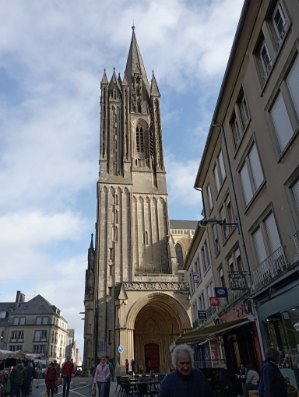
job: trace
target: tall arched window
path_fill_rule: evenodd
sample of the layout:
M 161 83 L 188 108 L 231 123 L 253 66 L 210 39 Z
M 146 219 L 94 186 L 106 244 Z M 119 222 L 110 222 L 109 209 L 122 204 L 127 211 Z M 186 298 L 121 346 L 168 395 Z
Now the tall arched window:
M 136 149 L 138 153 L 144 153 L 144 132 L 142 128 L 142 126 L 138 125 L 136 129 Z
M 177 259 L 179 266 L 179 268 L 183 268 L 184 264 L 183 250 L 182 249 L 181 245 L 177 243 L 175 246 L 175 248 Z

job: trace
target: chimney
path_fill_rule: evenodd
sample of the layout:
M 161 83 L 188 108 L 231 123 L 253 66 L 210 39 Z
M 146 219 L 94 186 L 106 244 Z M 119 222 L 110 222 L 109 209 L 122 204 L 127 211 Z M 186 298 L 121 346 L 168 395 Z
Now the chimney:
M 16 307 L 18 307 L 23 303 L 25 302 L 25 296 L 22 292 L 21 294 L 21 291 L 17 291 L 16 298 Z

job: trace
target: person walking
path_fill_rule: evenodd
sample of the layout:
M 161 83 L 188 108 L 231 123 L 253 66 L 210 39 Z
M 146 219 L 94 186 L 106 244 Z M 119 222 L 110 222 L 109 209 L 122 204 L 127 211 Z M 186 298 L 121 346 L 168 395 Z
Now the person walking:
M 32 390 L 33 374 L 33 367 L 32 363 L 28 360 L 24 362 L 24 368 L 25 374 L 23 384 L 23 392 L 24 396 L 28 396 Z
M 252 364 L 251 363 L 247 365 L 247 369 L 246 380 L 244 384 L 243 382 L 243 393 L 244 397 L 249 397 L 249 395 L 248 391 L 251 390 L 257 390 L 259 379 L 259 375 L 258 373 Z
M 266 353 L 265 357 L 265 361 L 263 364 L 260 375 L 260 380 L 258 388 L 259 397 L 288 397 L 287 388 L 287 384 L 283 376 L 278 367 L 280 359 L 280 354 L 278 350 L 274 348 L 269 348 Z
M 18 363 L 12 370 L 10 374 L 11 388 L 11 396 L 14 397 L 22 397 L 23 392 L 23 388 L 25 377 L 25 371 L 24 367 L 22 363 Z
M 194 369 L 192 366 L 193 351 L 186 343 L 175 347 L 172 353 L 172 363 L 175 370 L 167 375 L 163 380 L 160 387 L 159 397 L 180 397 L 184 396 L 193 397 L 212 397 L 212 392 L 208 381 L 203 372 L 198 369 Z
M 48 367 L 45 377 L 45 382 L 47 390 L 47 397 L 52 397 L 54 396 L 54 392 L 56 387 L 57 373 L 56 369 L 53 362 L 51 362 Z
M 68 397 L 69 393 L 70 385 L 71 381 L 74 371 L 74 365 L 70 357 L 67 357 L 67 358 L 63 365 L 62 366 L 61 371 L 61 375 L 63 379 L 63 397 Z
M 127 359 L 125 359 L 125 371 L 127 375 L 129 372 L 129 360 Z
M 114 368 L 112 363 L 109 359 L 109 356 L 106 356 L 106 363 L 108 364 L 110 372 L 110 376 L 106 383 L 105 393 L 105 397 L 109 397 L 110 393 L 110 387 L 111 381 L 114 381 Z
M 134 357 L 131 361 L 131 367 L 132 375 L 135 375 L 136 373 L 136 360 L 135 362 Z
M 111 374 L 110 371 L 109 366 L 107 363 L 106 357 L 102 356 L 104 357 L 101 357 L 100 362 L 96 367 L 94 377 L 93 384 L 97 384 L 98 390 L 98 396 L 101 397 L 106 397 L 105 395 L 107 384 L 107 383 L 110 379 Z

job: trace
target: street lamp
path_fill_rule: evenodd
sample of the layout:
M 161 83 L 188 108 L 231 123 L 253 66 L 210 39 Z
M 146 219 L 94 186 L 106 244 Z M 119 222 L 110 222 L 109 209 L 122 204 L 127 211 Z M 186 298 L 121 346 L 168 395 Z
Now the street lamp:
M 240 232 L 239 227 L 239 223 L 237 222 L 226 222 L 225 220 L 210 218 L 211 219 L 204 218 L 199 221 L 199 225 L 204 227 L 208 225 L 208 224 L 224 226 L 233 226 L 237 227 L 238 231 L 239 232 Z

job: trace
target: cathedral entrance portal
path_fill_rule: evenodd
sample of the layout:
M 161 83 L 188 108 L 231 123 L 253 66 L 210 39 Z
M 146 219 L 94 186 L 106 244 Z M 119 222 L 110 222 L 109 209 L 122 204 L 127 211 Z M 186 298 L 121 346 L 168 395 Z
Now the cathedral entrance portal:
M 154 294 L 144 302 L 144 306 L 140 308 L 136 316 L 134 324 L 134 350 L 135 360 L 137 364 L 137 369 L 140 373 L 152 370 L 155 372 L 168 372 L 171 368 L 170 347 L 176 339 L 183 331 L 185 324 L 182 324 L 182 320 L 179 315 L 180 311 L 180 304 L 173 298 L 169 296 L 161 294 Z

